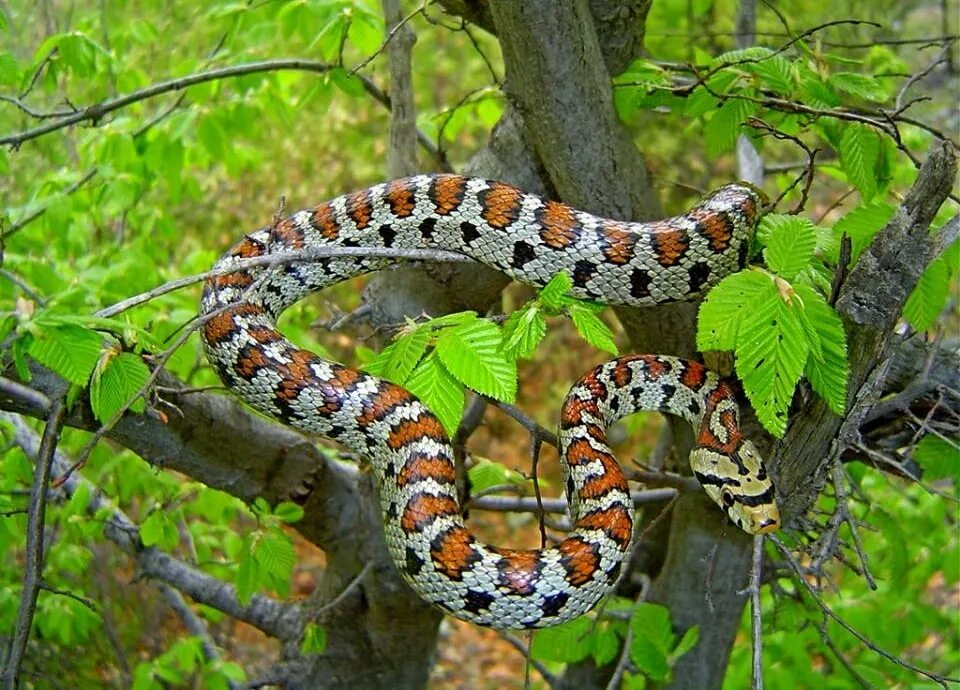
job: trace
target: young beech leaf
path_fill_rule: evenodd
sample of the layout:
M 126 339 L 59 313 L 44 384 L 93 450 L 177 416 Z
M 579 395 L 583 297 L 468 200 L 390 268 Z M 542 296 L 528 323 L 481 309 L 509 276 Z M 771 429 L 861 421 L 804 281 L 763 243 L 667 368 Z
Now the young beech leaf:
M 840 140 L 839 151 L 841 165 L 848 179 L 859 191 L 862 199 L 867 202 L 873 199 L 878 191 L 877 167 L 880 160 L 881 147 L 879 134 L 869 127 L 858 123 L 846 123 Z
M 855 263 L 860 254 L 870 243 L 875 235 L 891 218 L 895 209 L 888 204 L 880 202 L 874 202 L 856 207 L 837 221 L 833 227 L 833 232 L 837 240 L 836 246 L 839 251 L 839 240 L 844 234 L 851 238 L 851 260 Z M 838 260 L 837 254 L 826 257 L 833 261 Z
M 778 290 L 772 296 L 768 294 L 755 302 L 744 316 L 737 336 L 736 353 L 736 371 L 761 423 L 773 435 L 781 438 L 786 429 L 788 408 L 807 359 L 809 347 L 797 309 L 785 300 Z
M 794 286 L 799 302 L 799 314 L 810 345 L 810 355 L 807 359 L 804 372 L 814 391 L 825 400 L 832 411 L 839 415 L 843 413 L 845 405 L 849 370 L 844 327 L 839 317 L 820 294 L 808 285 L 798 283 Z
M 570 276 L 561 272 L 553 276 L 540 292 L 539 297 L 541 304 L 548 309 L 557 310 L 561 309 L 569 303 L 571 299 L 566 295 L 573 286 L 573 282 Z
M 90 404 L 97 419 L 105 423 L 126 406 L 131 412 L 142 413 L 146 407 L 144 399 L 138 395 L 151 375 L 149 369 L 139 356 L 126 352 L 121 352 L 114 354 L 109 353 L 102 357 L 94 372 L 90 388 Z
M 82 386 L 86 385 L 100 357 L 104 341 L 103 336 L 95 332 L 76 325 L 66 324 L 39 333 L 30 341 L 27 352 L 34 359 L 72 383 Z
M 929 264 L 921 276 L 913 290 L 908 297 L 903 309 L 903 315 L 917 331 L 924 331 L 930 328 L 936 321 L 946 304 L 950 289 L 950 277 L 947 265 L 942 256 Z
M 432 352 L 414 369 L 404 386 L 419 399 L 441 422 L 448 435 L 452 437 L 458 428 L 465 403 L 465 395 L 463 386 L 442 364 L 436 352 Z
M 771 275 L 761 271 L 747 270 L 728 276 L 710 291 L 700 308 L 698 317 L 697 346 L 700 351 L 715 350 L 733 350 L 736 345 L 738 332 L 743 315 L 752 310 L 758 301 L 769 300 L 776 297 L 777 290 Z
M 412 332 L 404 335 L 395 340 L 391 353 L 384 366 L 382 376 L 387 379 L 401 385 L 405 382 L 407 378 L 422 358 L 427 349 L 430 338 L 429 328 L 419 327 Z
M 776 222 L 772 222 L 766 246 L 763 252 L 768 268 L 787 280 L 792 280 L 811 262 L 816 244 L 816 236 L 813 225 L 808 219 L 795 216 L 781 216 Z
M 536 304 L 530 304 L 513 312 L 508 318 L 504 324 L 503 350 L 514 359 L 523 359 L 530 356 L 545 336 L 547 327 L 545 319 Z
M 505 402 L 512 402 L 516 396 L 517 378 L 516 363 L 501 350 L 502 332 L 497 325 L 482 318 L 470 323 L 444 330 L 437 339 L 436 351 L 445 368 L 463 384 L 483 394 Z
M 603 320 L 590 309 L 577 304 L 571 304 L 568 308 L 568 312 L 578 332 L 591 346 L 609 353 L 615 356 L 619 354 L 615 341 L 613 333 Z

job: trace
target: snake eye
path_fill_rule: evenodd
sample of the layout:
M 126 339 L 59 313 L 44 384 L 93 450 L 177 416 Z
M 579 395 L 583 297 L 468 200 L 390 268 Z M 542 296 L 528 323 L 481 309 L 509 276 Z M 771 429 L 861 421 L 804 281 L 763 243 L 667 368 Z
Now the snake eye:
M 732 506 L 735 502 L 735 498 L 732 491 L 726 488 L 721 491 L 720 497 L 723 503 L 728 508 Z

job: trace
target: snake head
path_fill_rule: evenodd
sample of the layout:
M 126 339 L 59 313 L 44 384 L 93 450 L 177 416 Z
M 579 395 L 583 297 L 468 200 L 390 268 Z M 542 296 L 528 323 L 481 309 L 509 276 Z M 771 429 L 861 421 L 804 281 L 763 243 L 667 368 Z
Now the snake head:
M 691 467 L 710 498 L 719 505 L 734 523 L 749 534 L 764 534 L 777 530 L 780 525 L 780 516 L 774 486 L 761 456 L 751 441 L 745 439 L 731 455 L 700 446 L 694 449 L 690 456 Z

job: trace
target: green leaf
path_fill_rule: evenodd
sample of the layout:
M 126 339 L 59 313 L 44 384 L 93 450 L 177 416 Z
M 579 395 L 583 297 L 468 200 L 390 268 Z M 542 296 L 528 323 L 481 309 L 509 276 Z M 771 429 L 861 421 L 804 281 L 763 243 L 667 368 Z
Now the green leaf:
M 915 287 L 908 297 L 903 309 L 903 317 L 918 331 L 926 331 L 933 326 L 946 305 L 950 290 L 950 277 L 948 267 L 942 256 L 930 263 L 920 277 Z
M 577 330 L 587 343 L 596 348 L 609 353 L 615 356 L 619 354 L 613 333 L 607 325 L 590 309 L 578 304 L 573 304 L 568 307 L 568 312 Z
M 762 87 L 783 95 L 791 94 L 794 87 L 794 69 L 792 63 L 782 55 L 778 54 L 759 62 L 745 67 L 760 77 Z
M 670 655 L 672 661 L 675 661 L 693 649 L 699 639 L 699 627 L 695 625 L 685 631 L 681 639 Z
M 517 382 L 516 363 L 501 350 L 502 332 L 497 325 L 487 320 L 479 319 L 474 322 L 443 331 L 437 340 L 436 351 L 443 364 L 452 375 L 465 385 L 483 394 L 505 402 L 511 402 L 515 399 Z
M 953 479 L 955 483 L 960 484 L 960 438 L 946 439 L 929 433 L 924 436 L 913 450 L 912 457 L 922 467 L 924 474 L 924 479 L 930 481 L 947 478 Z
M 571 277 L 565 273 L 556 273 L 551 279 L 541 290 L 539 296 L 539 300 L 547 309 L 560 310 L 570 302 L 568 295 L 573 286 L 573 282 Z
M 734 350 L 736 346 L 737 336 L 743 316 L 752 310 L 757 300 L 768 300 L 776 296 L 776 287 L 770 275 L 762 271 L 754 270 L 746 270 L 726 277 L 710 291 L 700 308 L 698 316 L 697 347 L 699 351 L 718 350 Z
M 509 316 L 504 325 L 503 349 L 509 356 L 515 359 L 524 359 L 530 356 L 545 336 L 547 327 L 545 319 L 536 304 L 530 304 L 523 308 L 516 310 Z
M 877 232 L 890 220 L 895 210 L 891 205 L 879 201 L 875 201 L 855 208 L 838 220 L 833 227 L 833 231 L 838 240 L 844 235 L 850 236 L 851 244 L 851 258 L 854 263 L 863 251 L 872 241 Z M 830 256 L 832 260 L 836 261 L 838 256 Z
M 27 350 L 28 354 L 42 364 L 72 383 L 82 386 L 86 385 L 100 357 L 104 341 L 101 335 L 93 331 L 74 325 L 63 325 L 55 328 L 42 330 L 30 343 Z
M 764 257 L 769 268 L 787 280 L 792 280 L 811 262 L 816 244 L 816 236 L 813 225 L 808 219 L 795 216 L 779 216 L 776 220 L 767 221 L 771 228 L 764 253 Z
M 427 346 L 430 342 L 430 332 L 428 328 L 420 327 L 413 331 L 399 338 L 392 343 L 390 355 L 383 369 L 383 377 L 397 384 L 402 386 L 427 351 Z
M 496 486 L 513 485 L 522 484 L 527 481 L 521 474 L 508 468 L 503 464 L 485 459 L 481 459 L 468 470 L 468 475 L 472 492 L 476 494 Z
M 301 654 L 320 654 L 324 652 L 327 644 L 327 635 L 325 629 L 321 626 L 312 622 L 308 622 L 305 626 L 300 646 L 300 650 Z
M 670 667 L 668 655 L 675 638 L 671 626 L 669 610 L 662 606 L 645 602 L 635 607 L 630 622 L 630 628 L 633 633 L 630 649 L 630 658 L 644 675 L 656 681 L 664 681 L 670 676 Z
M 241 551 L 239 565 L 236 575 L 235 582 L 238 600 L 244 607 L 248 604 L 252 596 L 259 588 L 261 584 L 262 575 L 259 563 L 252 553 L 250 543 L 253 537 L 249 536 L 245 540 L 245 547 Z
M 809 347 L 798 313 L 775 289 L 773 294 L 766 294 L 752 305 L 749 313 L 744 315 L 737 337 L 736 354 L 736 371 L 761 423 L 773 435 L 781 438 L 786 429 L 788 409 L 807 358 Z
M 807 360 L 804 372 L 814 391 L 822 397 L 835 414 L 842 415 L 845 407 L 849 369 L 846 344 L 846 336 L 842 321 L 833 309 L 819 293 L 808 285 L 798 283 L 793 286 L 801 302 L 799 313 L 810 344 L 810 355 Z
M 881 103 L 887 100 L 889 96 L 888 90 L 877 77 L 864 74 L 849 72 L 839 72 L 832 74 L 827 81 L 837 90 L 866 100 Z
M 140 537 L 143 544 L 148 547 L 156 546 L 167 551 L 174 549 L 179 544 L 179 533 L 176 526 L 164 510 L 156 510 L 145 519 L 140 527 Z
M 707 156 L 713 158 L 733 149 L 742 124 L 752 115 L 757 112 L 758 107 L 755 103 L 737 98 L 732 98 L 724 103 L 712 116 L 707 122 L 704 129 Z
M 877 168 L 880 158 L 881 151 L 879 134 L 869 127 L 858 123 L 848 123 L 845 127 L 841 138 L 838 151 L 841 165 L 848 179 L 858 190 L 863 200 L 868 203 L 876 196 L 878 189 Z
M 289 524 L 300 521 L 304 515 L 304 510 L 300 505 L 287 501 L 283 501 L 274 508 L 273 514 L 282 521 Z
M 285 534 L 278 532 L 262 532 L 259 538 L 254 540 L 253 547 L 253 556 L 264 571 L 281 580 L 287 580 L 291 577 L 296 560 L 295 550 L 292 541 Z
M 15 57 L 10 51 L 0 51 L 0 85 L 5 85 L 12 86 L 19 83 L 21 74 Z
M 530 657 L 544 661 L 552 661 L 564 663 L 574 663 L 582 660 L 591 654 L 592 644 L 590 638 L 592 621 L 584 617 L 580 617 L 566 623 L 553 627 L 542 629 L 537 631 L 530 646 Z
M 146 407 L 143 397 L 137 397 L 150 377 L 149 369 L 139 356 L 125 352 L 114 353 L 109 353 L 102 357 L 95 370 L 90 389 L 90 401 L 95 417 L 102 422 L 106 422 L 126 406 L 131 412 L 142 413 Z
M 422 360 L 407 380 L 405 386 L 412 393 L 439 419 L 450 437 L 454 436 L 459 426 L 465 403 L 465 396 L 463 385 L 445 368 L 435 351 Z

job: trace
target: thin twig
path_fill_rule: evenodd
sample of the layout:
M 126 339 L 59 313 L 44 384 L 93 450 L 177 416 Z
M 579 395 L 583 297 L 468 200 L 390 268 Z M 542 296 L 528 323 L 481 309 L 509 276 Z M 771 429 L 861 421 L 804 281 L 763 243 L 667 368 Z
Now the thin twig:
M 896 655 L 883 649 L 858 631 L 832 610 L 819 596 L 817 592 L 807 579 L 793 555 L 784 543 L 774 535 L 767 535 L 786 559 L 797 576 L 795 580 L 803 587 L 825 617 L 834 621 L 868 648 L 893 663 L 932 680 L 946 689 L 948 683 L 960 683 L 960 677 L 952 677 L 934 673 L 916 666 Z
M 20 670 L 32 626 L 42 574 L 44 547 L 45 511 L 52 464 L 65 416 L 65 405 L 62 399 L 53 401 L 48 415 L 35 466 L 28 509 L 23 586 L 18 613 L 9 649 L 6 667 L 0 677 L 4 680 L 7 690 L 16 690 L 19 684 Z

